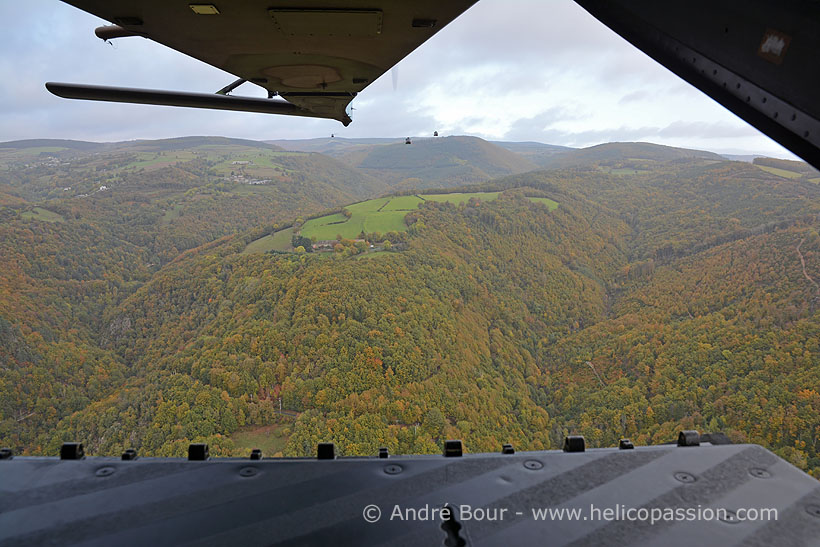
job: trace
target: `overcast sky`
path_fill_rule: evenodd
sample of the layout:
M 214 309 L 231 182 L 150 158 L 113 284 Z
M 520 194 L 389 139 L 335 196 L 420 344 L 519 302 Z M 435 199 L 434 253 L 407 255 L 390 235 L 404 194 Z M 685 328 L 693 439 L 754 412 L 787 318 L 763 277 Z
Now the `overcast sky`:
M 64 100 L 48 94 L 43 85 L 46 80 L 207 92 L 218 90 L 235 77 L 143 38 L 125 38 L 108 45 L 94 36 L 94 27 L 108 23 L 57 0 L 0 1 L 0 141 L 30 138 L 63 138 L 98 141 L 113 141 L 197 135 L 217 135 L 260 140 L 336 136 L 349 137 L 401 137 L 409 135 L 467 134 L 493 140 L 532 141 L 579 147 L 614 141 L 643 141 L 729 153 L 763 153 L 780 157 L 794 157 L 784 149 L 640 52 L 569 0 L 482 0 L 397 65 L 398 83 L 395 91 L 390 71 L 368 87 L 352 102 L 354 123 L 347 128 L 334 121 L 205 110 Z M 234 93 L 258 95 L 248 83 Z

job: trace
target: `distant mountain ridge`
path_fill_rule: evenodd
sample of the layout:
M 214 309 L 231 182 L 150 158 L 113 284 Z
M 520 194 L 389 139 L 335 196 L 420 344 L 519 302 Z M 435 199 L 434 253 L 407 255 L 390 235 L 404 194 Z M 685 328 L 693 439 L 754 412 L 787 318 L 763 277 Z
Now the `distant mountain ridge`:
M 567 168 L 593 164 L 607 161 L 630 160 L 645 160 L 659 162 L 686 159 L 698 159 L 718 161 L 725 161 L 725 158 L 715 153 L 699 150 L 679 148 L 641 142 L 619 142 L 602 144 L 582 149 L 571 150 L 563 154 L 553 156 L 544 166 L 548 168 Z
M 350 156 L 355 152 L 361 153 L 380 146 L 403 144 L 406 137 L 351 138 L 341 137 L 327 137 L 303 139 L 282 139 L 256 140 L 216 136 L 188 136 L 162 139 L 140 139 L 128 141 L 97 142 L 67 139 L 25 139 L 0 142 L 0 149 L 19 149 L 53 147 L 87 151 L 98 149 L 117 149 L 137 146 L 168 151 L 206 145 L 232 145 L 278 149 L 301 152 L 318 153 L 338 159 Z M 552 168 L 571 167 L 583 162 L 630 158 L 664 161 L 685 158 L 695 158 L 751 162 L 756 158 L 772 157 L 766 154 L 719 154 L 703 150 L 680 148 L 644 142 L 612 142 L 581 148 L 530 141 L 489 141 L 475 137 L 463 137 L 480 140 L 522 156 L 538 166 Z M 417 137 L 410 137 L 414 145 L 430 141 L 440 141 L 450 137 Z
M 168 151 L 195 147 L 200 146 L 214 145 L 223 146 L 227 145 L 240 146 L 244 146 L 263 149 L 283 150 L 281 147 L 261 141 L 235 138 L 212 136 L 190 136 L 188 137 L 182 137 L 154 140 L 143 140 L 129 141 L 115 144 L 126 144 L 144 146 L 159 150 Z
M 300 139 L 290 139 L 268 140 L 263 142 L 281 147 L 286 150 L 305 152 L 312 152 L 324 154 L 338 159 L 354 151 L 364 149 L 368 149 L 374 146 L 400 143 L 404 143 L 404 138 L 358 138 L 326 137 L 324 138 Z
M 344 172 L 348 180 L 342 185 L 361 197 L 372 197 L 395 191 L 442 189 L 482 183 L 500 177 L 545 169 L 550 170 L 590 168 L 622 175 L 652 171 L 656 165 L 668 162 L 691 161 L 708 163 L 741 160 L 750 161 L 757 156 L 726 156 L 707 151 L 673 147 L 643 142 L 623 142 L 607 143 L 584 148 L 575 148 L 531 141 L 519 142 L 489 141 L 473 136 L 410 137 L 412 145 L 405 144 L 405 137 L 354 138 L 330 137 L 307 139 L 285 139 L 261 141 L 215 136 L 189 136 L 175 138 L 104 143 L 58 139 L 30 139 L 0 143 L 0 154 L 25 154 L 26 149 L 35 154 L 56 156 L 62 160 L 82 153 L 173 154 L 202 147 L 240 147 L 262 151 L 305 154 L 297 163 L 300 171 L 315 173 Z M 350 183 L 354 177 L 360 179 L 359 183 Z M 805 171 L 807 178 L 816 175 Z M 803 168 L 793 167 L 801 174 Z
M 254 140 L 214 136 L 188 136 L 163 139 L 141 139 L 129 141 L 105 142 L 95 142 L 64 139 L 28 139 L 4 142 L 0 142 L 0 149 L 22 149 L 48 147 L 53 148 L 64 148 L 83 151 L 100 150 L 113 150 L 127 148 L 132 148 L 136 146 L 143 147 L 153 150 L 169 151 L 208 145 L 231 145 L 270 149 L 282 150 L 282 148 L 266 142 Z
M 275 140 L 265 141 L 288 150 L 320 153 L 332 156 L 363 170 L 373 170 L 377 176 L 387 176 L 394 185 L 396 177 L 410 178 L 401 172 L 407 168 L 400 163 L 413 159 L 419 163 L 413 167 L 423 174 L 414 176 L 422 180 L 421 189 L 434 181 L 459 183 L 468 170 L 455 168 L 454 162 L 465 160 L 477 168 L 472 173 L 478 182 L 506 174 L 513 174 L 539 169 L 561 169 L 628 161 L 659 162 L 686 160 L 725 161 L 750 161 L 761 154 L 741 157 L 722 155 L 704 150 L 681 148 L 642 142 L 624 142 L 606 143 L 584 148 L 577 148 L 531 141 L 518 142 L 488 141 L 474 137 L 455 136 L 451 137 L 411 137 L 411 143 L 418 148 L 403 150 L 404 138 L 354 138 L 334 137 L 298 140 Z M 451 155 L 449 163 L 430 151 L 432 146 L 443 146 Z M 516 155 L 503 157 L 498 148 Z M 419 148 L 424 148 L 423 154 L 407 154 Z M 474 139 L 472 151 L 464 139 Z M 436 176 L 432 176 L 432 169 L 443 170 Z M 399 179 L 398 189 L 413 185 L 403 184 Z M 482 150 L 478 150 L 477 142 L 486 143 Z M 484 156 L 484 165 L 475 160 Z M 462 147 L 454 146 L 461 139 Z M 424 154 L 431 154 L 425 159 Z
M 494 144 L 523 156 L 540 166 L 547 166 L 556 157 L 577 150 L 571 147 L 541 143 L 532 141 L 520 142 L 490 141 Z
M 62 139 L 26 139 L 13 141 L 0 142 L 0 149 L 7 148 L 21 149 L 47 147 L 56 147 L 83 150 L 90 150 L 106 146 L 102 143 Z
M 404 140 L 394 144 L 377 145 L 353 151 L 339 159 L 372 176 L 383 179 L 396 189 L 419 189 L 479 183 L 496 177 L 536 170 L 539 166 L 523 156 L 476 137 L 462 136 L 410 140 L 413 144 L 405 144 Z

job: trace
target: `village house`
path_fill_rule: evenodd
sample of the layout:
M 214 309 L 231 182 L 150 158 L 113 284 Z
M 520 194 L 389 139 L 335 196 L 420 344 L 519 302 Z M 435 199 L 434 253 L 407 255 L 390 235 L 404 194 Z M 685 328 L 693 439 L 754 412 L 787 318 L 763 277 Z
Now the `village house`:
M 313 247 L 314 251 L 333 251 L 334 245 L 339 242 L 335 240 L 319 240 L 313 243 Z

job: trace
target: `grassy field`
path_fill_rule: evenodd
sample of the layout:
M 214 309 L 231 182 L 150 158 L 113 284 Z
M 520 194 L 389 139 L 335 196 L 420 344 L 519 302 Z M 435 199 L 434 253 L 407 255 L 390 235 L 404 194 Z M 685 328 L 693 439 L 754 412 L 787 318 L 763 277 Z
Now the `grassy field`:
M 170 224 L 174 220 L 180 216 L 180 212 L 182 209 L 182 205 L 177 204 L 166 210 L 161 220 L 161 224 L 164 225 Z
M 43 146 L 41 147 L 35 147 L 27 148 L 23 149 L 26 154 L 31 155 L 38 155 L 41 153 L 54 153 L 63 151 L 68 149 L 64 147 L 55 147 Z
M 37 220 L 47 222 L 64 222 L 65 220 L 63 216 L 59 214 L 36 206 L 32 211 L 28 211 L 21 213 L 21 218 L 29 220 Z
M 407 230 L 404 218 L 408 212 L 413 211 L 424 201 L 463 203 L 474 197 L 488 202 L 497 199 L 501 192 L 476 192 L 468 193 L 429 194 L 379 198 L 350 205 L 344 208 L 352 214 L 349 219 L 341 212 L 309 220 L 301 227 L 301 235 L 319 240 L 334 240 L 339 235 L 348 239 L 358 238 L 360 234 L 378 232 L 384 234 L 391 231 L 401 232 Z M 262 252 L 272 249 L 283 250 L 290 250 L 289 245 L 291 234 L 288 230 L 288 249 L 275 245 L 273 236 L 267 236 L 253 242 L 246 247 L 243 253 Z M 530 197 L 531 201 L 545 204 L 551 211 L 559 206 L 556 202 L 548 198 Z
M 137 154 L 137 159 L 123 167 L 127 169 L 132 168 L 142 168 L 149 169 L 153 167 L 163 167 L 181 162 L 190 161 L 196 157 L 192 152 L 185 150 L 171 152 L 167 152 L 162 154 L 151 152 L 141 152 Z
M 425 200 L 417 196 L 401 196 L 391 199 L 382 209 L 382 211 L 411 211 L 417 209 L 419 204 Z
M 279 231 L 271 235 L 265 236 L 252 242 L 246 246 L 242 253 L 243 254 L 263 253 L 271 250 L 284 251 L 292 251 L 291 242 L 293 231 L 292 227 Z
M 789 178 L 798 178 L 802 176 L 802 174 L 796 172 L 778 168 L 762 165 L 756 165 L 761 169 L 769 173 L 777 175 L 782 177 Z
M 407 214 L 407 210 L 385 210 L 387 205 L 391 198 L 379 198 L 350 205 L 345 208 L 352 214 L 349 219 L 340 213 L 306 221 L 301 230 L 302 235 L 306 237 L 315 237 L 319 240 L 325 240 L 336 239 L 337 235 L 351 239 L 357 238 L 361 233 L 399 231 L 407 230 L 403 217 Z
M 353 217 L 349 220 L 341 213 L 335 214 L 309 220 L 301 227 L 301 235 L 311 238 L 315 236 L 319 240 L 325 240 L 336 239 L 337 234 L 341 234 L 344 238 L 355 238 L 360 233 L 362 226 L 360 222 L 354 222 Z
M 269 150 L 261 150 L 251 147 L 231 145 L 203 145 L 187 149 L 159 152 L 138 152 L 134 161 L 127 164 L 125 168 L 141 168 L 149 170 L 193 160 L 199 157 L 217 157 L 223 159 L 211 168 L 223 175 L 242 170 L 249 175 L 260 173 L 269 175 L 276 170 L 280 173 L 289 173 L 294 172 L 278 164 L 275 158 L 287 156 L 298 155 L 300 153 Z M 233 161 L 249 161 L 253 164 L 243 165 L 234 165 Z
M 424 194 L 419 196 L 425 201 L 446 202 L 457 204 L 463 203 L 474 197 L 486 201 L 496 200 L 500 192 L 474 192 L 472 193 L 459 193 L 437 194 Z
M 557 209 L 558 203 L 548 198 L 538 197 L 528 197 L 529 200 L 536 203 L 542 203 L 546 205 L 550 211 Z
M 235 450 L 234 454 L 237 456 L 248 456 L 253 448 L 257 448 L 261 449 L 264 457 L 269 457 L 283 451 L 287 441 L 287 437 L 282 434 L 282 425 L 274 424 L 236 432 L 230 436 L 235 445 Z
M 296 172 L 291 169 L 285 167 L 276 161 L 276 158 L 298 155 L 304 155 L 296 152 L 260 151 L 258 149 L 246 148 L 235 148 L 231 150 L 222 150 L 223 158 L 226 153 L 230 153 L 230 157 L 215 165 L 212 169 L 221 174 L 226 175 L 232 172 L 244 172 L 248 175 L 269 176 L 276 174 L 290 174 Z M 236 165 L 232 163 L 235 161 L 248 161 L 253 163 L 244 165 Z

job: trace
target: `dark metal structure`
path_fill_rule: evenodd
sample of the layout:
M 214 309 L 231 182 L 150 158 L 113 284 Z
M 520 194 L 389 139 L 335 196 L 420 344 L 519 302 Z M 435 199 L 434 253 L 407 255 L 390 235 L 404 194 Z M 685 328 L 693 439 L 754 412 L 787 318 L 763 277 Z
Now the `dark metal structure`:
M 813 0 L 747 0 L 740 2 L 721 0 L 701 0 L 660 2 L 649 0 L 575 0 L 587 11 L 657 61 L 740 117 L 814 166 L 820 168 L 820 17 L 820 3 Z
M 186 0 L 63 0 L 67 3 L 107 20 L 113 24 L 97 28 L 95 34 L 103 40 L 138 37 L 150 39 L 235 75 L 240 79 L 213 95 L 58 83 L 47 83 L 48 90 L 65 98 L 246 111 L 335 119 L 347 126 L 351 121 L 347 106 L 357 94 L 472 5 L 477 0 L 414 0 L 410 3 L 387 0 L 296 0 L 287 3 L 262 0 L 237 0 L 216 3 L 192 3 Z M 268 92 L 268 100 L 229 96 L 229 92 L 245 81 L 260 86 Z
M 51 544 L 114 545 L 405 545 L 409 546 L 614 545 L 702 546 L 707 545 L 820 545 L 820 483 L 760 446 L 720 444 L 725 438 L 686 432 L 676 445 L 636 447 L 624 441 L 618 449 L 585 449 L 583 437 L 568 437 L 565 451 L 516 452 L 509 444 L 497 454 L 464 454 L 460 441 L 447 441 L 443 456 L 390 456 L 384 449 L 375 457 L 338 458 L 331 443 L 320 444 L 315 459 L 266 459 L 256 450 L 247 458 L 209 459 L 206 445 L 191 445 L 188 460 L 138 457 L 131 451 L 118 458 L 85 458 L 77 444 L 65 445 L 60 458 L 5 458 L 0 464 L 0 545 L 26 546 Z M 680 519 L 671 519 L 668 510 L 678 511 Z

